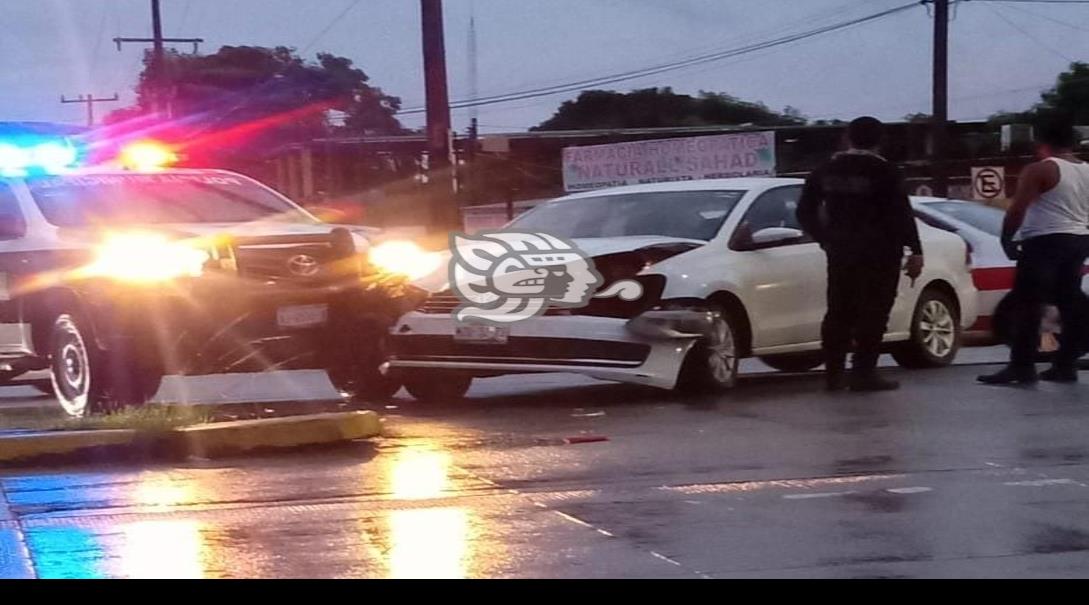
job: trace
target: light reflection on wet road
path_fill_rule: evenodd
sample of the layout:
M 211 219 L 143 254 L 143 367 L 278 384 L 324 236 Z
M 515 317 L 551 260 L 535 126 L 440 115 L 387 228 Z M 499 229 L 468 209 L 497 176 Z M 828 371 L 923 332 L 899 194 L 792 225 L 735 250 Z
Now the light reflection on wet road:
M 990 389 L 970 385 L 977 368 L 958 369 L 900 376 L 914 383 L 906 392 L 874 397 L 835 397 L 816 392 L 817 378 L 756 379 L 725 399 L 681 400 L 643 389 L 610 385 L 566 386 L 562 378 L 502 379 L 475 392 L 472 403 L 421 410 L 400 399 L 389 413 L 389 436 L 375 443 L 300 455 L 152 467 L 91 467 L 52 472 L 0 472 L 0 577 L 82 578 L 369 577 L 378 578 L 545 577 L 804 577 L 1089 576 L 1089 443 L 1089 388 L 1045 385 L 1034 391 Z M 563 447 L 562 437 L 603 434 L 608 442 Z

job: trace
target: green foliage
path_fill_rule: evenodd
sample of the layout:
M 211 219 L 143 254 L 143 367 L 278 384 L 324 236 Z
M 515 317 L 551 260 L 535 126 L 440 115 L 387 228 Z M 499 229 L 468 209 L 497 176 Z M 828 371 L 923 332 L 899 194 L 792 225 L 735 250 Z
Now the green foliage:
M 781 113 L 771 110 L 763 104 L 743 101 L 726 94 L 702 91 L 696 96 L 676 93 L 669 87 L 636 90 L 628 93 L 600 90 L 583 91 L 577 99 L 564 102 L 552 117 L 533 129 L 538 131 L 707 126 L 716 125 L 737 125 L 780 126 L 805 124 L 806 120 L 796 108 L 788 107 Z
M 1069 69 L 1058 76 L 1055 86 L 1041 94 L 1041 101 L 1028 110 L 1020 112 L 1000 112 L 990 117 L 989 122 L 996 124 L 1021 123 L 1035 123 L 1048 119 L 1059 117 L 1072 121 L 1076 124 L 1089 125 L 1089 63 L 1075 62 L 1070 65 Z

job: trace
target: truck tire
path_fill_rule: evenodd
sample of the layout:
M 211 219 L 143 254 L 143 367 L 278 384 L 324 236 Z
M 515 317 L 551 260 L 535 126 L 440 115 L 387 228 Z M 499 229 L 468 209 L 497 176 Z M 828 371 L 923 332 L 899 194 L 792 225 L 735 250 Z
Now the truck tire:
M 49 340 L 49 355 L 53 393 L 64 412 L 73 417 L 83 417 L 91 414 L 108 413 L 145 404 L 159 388 L 163 375 L 161 370 L 124 350 L 104 350 L 98 346 L 89 323 L 76 312 L 64 312 L 57 315 L 52 325 Z
M 348 339 L 342 341 L 332 357 L 327 363 L 327 374 L 335 387 L 357 401 L 386 401 L 399 391 L 402 386 L 400 379 L 396 375 L 381 372 L 381 367 L 387 360 L 388 355 L 386 327 L 377 323 L 363 322 L 344 329 Z

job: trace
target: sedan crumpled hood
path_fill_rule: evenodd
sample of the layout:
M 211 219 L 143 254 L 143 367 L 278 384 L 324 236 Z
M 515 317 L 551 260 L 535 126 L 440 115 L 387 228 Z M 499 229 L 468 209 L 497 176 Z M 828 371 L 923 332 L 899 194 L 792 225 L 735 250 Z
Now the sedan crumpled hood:
M 677 244 L 687 244 L 695 247 L 704 245 L 708 242 L 700 240 L 660 236 L 631 236 L 627 237 L 579 238 L 572 241 L 579 249 L 593 259 L 628 252 L 632 252 L 646 248 L 664 245 Z M 416 286 L 433 293 L 443 292 L 450 289 L 450 263 L 452 259 L 452 254 L 448 249 L 438 253 L 442 261 L 434 272 L 414 282 Z

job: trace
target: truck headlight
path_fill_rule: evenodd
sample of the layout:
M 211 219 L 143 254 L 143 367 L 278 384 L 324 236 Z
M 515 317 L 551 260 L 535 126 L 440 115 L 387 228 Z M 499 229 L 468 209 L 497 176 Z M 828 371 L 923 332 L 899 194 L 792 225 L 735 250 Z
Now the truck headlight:
M 413 280 L 419 279 L 431 274 L 439 268 L 442 262 L 441 256 L 437 253 L 427 252 L 412 242 L 406 241 L 388 241 L 371 248 L 369 252 L 369 262 L 377 269 L 386 273 L 407 277 Z
M 109 235 L 95 250 L 95 258 L 86 270 L 91 276 L 111 278 L 123 281 L 140 283 L 161 282 L 184 277 L 200 277 L 210 257 L 208 252 L 185 242 L 173 240 L 163 235 L 154 233 L 125 233 Z

